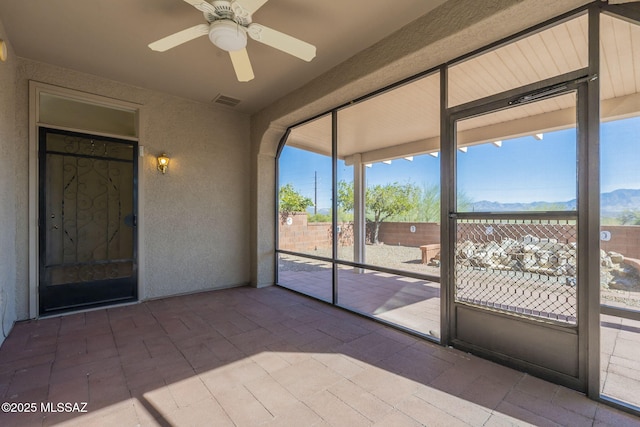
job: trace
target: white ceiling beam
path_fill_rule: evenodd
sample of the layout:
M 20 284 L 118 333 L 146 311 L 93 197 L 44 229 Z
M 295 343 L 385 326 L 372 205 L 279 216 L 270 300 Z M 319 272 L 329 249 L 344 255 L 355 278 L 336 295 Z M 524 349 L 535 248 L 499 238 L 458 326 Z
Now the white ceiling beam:
M 374 163 L 384 160 L 401 158 L 409 156 L 414 156 L 424 154 L 430 152 L 439 150 L 440 138 L 438 135 L 437 137 L 429 138 L 374 150 L 362 153 L 362 162 Z M 348 165 L 348 156 L 345 160 Z
M 511 139 L 519 137 L 542 134 L 575 126 L 575 108 L 565 109 L 536 115 L 497 124 L 480 127 L 459 132 L 457 136 L 458 149 L 464 152 L 467 147 L 484 143 Z M 362 153 L 362 163 L 374 163 L 382 161 L 426 154 L 439 151 L 440 147 L 440 136 L 434 137 L 391 146 Z M 603 121 L 612 121 L 640 115 L 640 93 L 614 98 L 601 101 L 601 116 Z M 310 145 L 308 139 L 303 141 L 290 139 L 289 145 L 325 155 L 330 154 Z M 344 158 L 347 165 L 354 164 L 348 154 Z

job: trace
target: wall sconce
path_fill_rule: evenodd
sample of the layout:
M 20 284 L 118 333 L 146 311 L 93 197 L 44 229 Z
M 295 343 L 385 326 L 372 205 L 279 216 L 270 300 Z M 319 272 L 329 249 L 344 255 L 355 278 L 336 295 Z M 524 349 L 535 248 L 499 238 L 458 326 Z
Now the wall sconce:
M 0 39 L 0 61 L 4 62 L 5 61 L 6 61 L 8 56 L 8 52 L 7 45 L 5 41 Z
M 170 160 L 164 152 L 162 155 L 158 156 L 157 160 L 158 164 L 157 168 L 160 171 L 164 174 L 165 174 Z

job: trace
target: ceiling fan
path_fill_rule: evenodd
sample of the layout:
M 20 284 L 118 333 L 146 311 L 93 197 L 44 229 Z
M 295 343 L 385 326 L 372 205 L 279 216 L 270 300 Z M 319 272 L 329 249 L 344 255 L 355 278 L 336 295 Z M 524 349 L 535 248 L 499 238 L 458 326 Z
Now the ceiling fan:
M 253 70 L 246 49 L 247 35 L 252 39 L 282 51 L 306 61 L 310 61 L 317 55 L 315 46 L 260 24 L 252 22 L 251 15 L 269 0 L 214 0 L 210 3 L 203 0 L 183 0 L 203 13 L 207 23 L 194 26 L 168 36 L 149 44 L 149 48 L 155 51 L 163 52 L 201 36 L 208 35 L 212 43 L 221 49 L 229 52 L 236 75 L 239 81 L 246 82 L 254 78 Z

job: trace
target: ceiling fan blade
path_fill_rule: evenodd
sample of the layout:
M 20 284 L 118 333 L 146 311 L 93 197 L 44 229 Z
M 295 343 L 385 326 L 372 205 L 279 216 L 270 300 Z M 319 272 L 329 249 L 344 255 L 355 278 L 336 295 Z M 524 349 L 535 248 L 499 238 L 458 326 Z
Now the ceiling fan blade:
M 229 52 L 230 56 L 237 78 L 241 82 L 247 82 L 253 79 L 254 75 L 252 67 L 246 48 L 241 50 L 233 51 Z
M 202 12 L 209 13 L 213 14 L 214 16 L 218 16 L 216 12 L 214 7 L 209 3 L 203 0 L 183 0 L 187 3 L 191 5 L 198 10 Z
M 306 61 L 311 61 L 316 55 L 316 47 L 303 41 L 260 24 L 253 23 L 248 26 L 248 33 L 251 38 L 255 40 L 299 58 Z
M 232 2 L 231 6 L 235 14 L 241 17 L 245 17 L 252 15 L 269 0 L 237 0 Z
M 189 28 L 168 36 L 149 44 L 148 47 L 155 51 L 163 52 L 172 48 L 201 36 L 208 34 L 209 30 L 209 25 L 205 24 L 201 24 L 196 26 Z

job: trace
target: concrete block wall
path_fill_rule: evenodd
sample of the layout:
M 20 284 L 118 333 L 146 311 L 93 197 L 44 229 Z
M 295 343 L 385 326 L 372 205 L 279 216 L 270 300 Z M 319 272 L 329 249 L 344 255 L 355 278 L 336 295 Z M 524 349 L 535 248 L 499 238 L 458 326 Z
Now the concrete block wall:
M 379 241 L 385 244 L 394 245 L 417 247 L 424 245 L 440 243 L 440 224 L 436 223 L 388 222 L 384 222 L 380 225 L 379 234 Z
M 600 245 L 602 250 L 608 252 L 612 251 L 620 253 L 629 258 L 640 259 L 640 226 L 601 226 L 601 232 L 610 232 L 610 240 L 601 240 Z
M 576 226 L 560 224 L 539 225 L 535 224 L 466 224 L 458 230 L 458 240 L 470 240 L 476 243 L 487 242 L 491 240 L 500 241 L 505 238 L 518 239 L 527 235 L 539 238 L 555 239 L 561 243 L 575 242 L 577 230 Z M 305 251 L 331 247 L 331 224 L 327 222 L 315 223 L 308 223 L 306 213 L 295 213 L 280 217 L 280 249 L 295 251 Z M 383 244 L 416 247 L 424 245 L 440 243 L 440 223 L 384 222 L 380 225 L 379 240 Z M 622 254 L 628 258 L 640 259 L 640 226 L 602 226 L 600 230 L 609 232 L 610 240 L 601 240 L 601 249 L 607 252 L 614 251 Z M 339 224 L 341 229 L 339 246 L 353 246 L 352 223 Z M 292 218 L 290 226 L 286 223 L 288 217 Z M 491 230 L 486 229 L 490 226 Z
M 319 248 L 331 248 L 331 224 L 323 222 L 315 223 L 308 223 L 308 217 L 306 213 L 291 213 L 289 214 L 281 214 L 279 224 L 279 245 L 280 249 L 295 251 L 304 251 L 315 250 Z
M 308 222 L 308 217 L 306 213 L 290 213 L 288 214 L 281 214 L 279 220 L 279 248 L 284 250 L 297 251 L 308 251 L 332 247 L 332 231 L 330 222 Z M 339 237 L 339 246 L 349 246 L 353 245 L 353 227 L 351 223 L 339 223 L 340 230 Z

